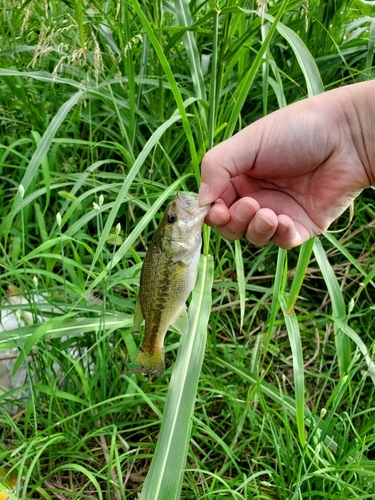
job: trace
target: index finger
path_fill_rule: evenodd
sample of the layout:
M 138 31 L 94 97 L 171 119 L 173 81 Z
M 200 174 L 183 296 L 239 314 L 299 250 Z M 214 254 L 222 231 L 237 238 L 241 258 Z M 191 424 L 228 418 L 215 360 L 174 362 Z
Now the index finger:
M 201 185 L 199 190 L 198 201 L 200 206 L 204 206 L 213 202 L 224 194 L 230 186 L 231 179 L 251 169 L 257 156 L 257 148 L 259 133 L 259 128 L 253 127 L 253 134 L 249 133 L 251 125 L 229 139 L 217 145 L 206 153 L 202 161 L 201 174 Z M 250 143 L 249 136 L 253 139 Z

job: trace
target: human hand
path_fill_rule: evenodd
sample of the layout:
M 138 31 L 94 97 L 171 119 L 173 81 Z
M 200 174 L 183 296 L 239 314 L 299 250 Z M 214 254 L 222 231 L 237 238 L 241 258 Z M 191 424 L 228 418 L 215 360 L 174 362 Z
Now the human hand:
M 283 248 L 291 248 L 326 230 L 329 226 L 352 202 L 364 188 L 374 185 L 375 151 L 373 144 L 375 140 L 375 86 L 373 81 L 336 89 L 281 109 L 250 125 L 231 138 L 216 146 L 205 155 L 202 162 L 202 182 L 199 194 L 200 206 L 216 201 L 206 218 L 206 224 L 217 228 L 221 235 L 230 240 L 246 236 L 249 241 L 257 245 L 264 245 L 271 241 Z

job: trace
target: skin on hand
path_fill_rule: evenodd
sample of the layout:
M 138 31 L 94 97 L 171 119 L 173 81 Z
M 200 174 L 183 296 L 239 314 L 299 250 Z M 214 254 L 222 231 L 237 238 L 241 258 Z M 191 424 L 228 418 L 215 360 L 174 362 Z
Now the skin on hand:
M 297 103 L 277 111 L 248 126 L 231 138 L 216 146 L 205 155 L 202 162 L 202 182 L 199 193 L 200 206 L 216 201 L 205 220 L 208 225 L 215 227 L 225 239 L 234 240 L 245 235 L 251 243 L 263 246 L 271 241 L 283 248 L 292 248 L 323 232 L 352 202 L 364 188 L 374 185 L 375 152 L 373 147 L 375 131 L 375 82 L 367 82 L 337 89 Z

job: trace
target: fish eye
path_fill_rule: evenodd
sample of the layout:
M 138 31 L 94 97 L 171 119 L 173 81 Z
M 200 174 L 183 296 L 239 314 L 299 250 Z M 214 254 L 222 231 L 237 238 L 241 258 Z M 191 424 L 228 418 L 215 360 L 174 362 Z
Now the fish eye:
M 170 215 L 169 213 L 168 219 L 168 223 L 172 224 L 177 221 L 177 215 L 175 213 L 171 213 Z

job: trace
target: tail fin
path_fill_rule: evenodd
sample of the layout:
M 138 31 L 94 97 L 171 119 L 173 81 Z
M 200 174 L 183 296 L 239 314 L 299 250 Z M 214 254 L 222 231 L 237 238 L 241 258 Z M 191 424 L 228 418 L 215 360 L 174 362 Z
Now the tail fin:
M 165 371 L 164 355 L 164 351 L 156 353 L 147 353 L 141 348 L 138 353 L 134 362 L 137 367 L 132 368 L 133 372 L 146 374 L 157 377 L 161 375 Z

